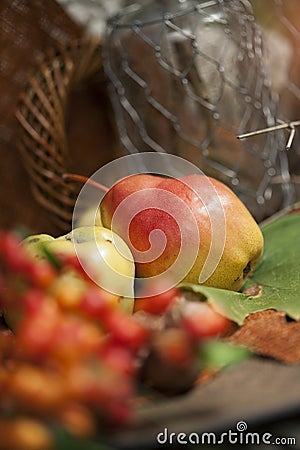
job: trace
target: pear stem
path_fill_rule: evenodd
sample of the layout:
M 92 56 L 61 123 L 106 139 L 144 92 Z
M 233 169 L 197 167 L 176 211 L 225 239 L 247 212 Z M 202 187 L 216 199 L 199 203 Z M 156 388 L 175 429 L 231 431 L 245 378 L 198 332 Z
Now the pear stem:
M 73 181 L 78 182 L 83 184 L 87 183 L 103 191 L 104 192 L 108 192 L 109 188 L 85 176 L 71 173 L 63 173 L 62 176 L 63 179 L 67 181 Z

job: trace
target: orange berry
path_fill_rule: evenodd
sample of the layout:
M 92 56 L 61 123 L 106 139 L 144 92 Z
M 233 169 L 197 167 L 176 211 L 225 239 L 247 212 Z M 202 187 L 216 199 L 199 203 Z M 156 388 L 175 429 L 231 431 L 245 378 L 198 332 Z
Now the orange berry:
M 18 368 L 15 373 L 12 373 L 9 385 L 9 391 L 16 400 L 19 403 L 32 411 L 50 414 L 56 411 L 62 405 L 66 398 L 68 393 L 67 387 L 63 379 L 57 374 L 53 374 L 44 370 L 29 365 L 25 365 Z
M 71 433 L 76 436 L 84 437 L 93 435 L 96 431 L 96 425 L 91 411 L 85 406 L 79 403 L 73 403 L 75 402 L 65 405 L 61 410 L 57 412 L 57 419 L 62 422 L 63 427 L 67 429 Z
M 2 437 L 0 440 L 0 450 L 50 450 L 54 448 L 54 444 L 52 436 L 48 429 L 40 422 L 36 420 L 24 417 L 20 418 L 0 421 L 0 434 Z
M 159 333 L 154 341 L 154 349 L 158 354 L 163 361 L 170 364 L 174 366 L 180 366 L 189 364 L 192 360 L 193 356 L 193 348 L 192 343 L 188 334 L 185 330 L 178 328 L 169 328 Z
M 78 310 L 82 297 L 86 289 L 86 284 L 83 279 L 79 277 L 74 275 L 74 272 L 67 272 L 62 275 L 52 284 L 50 292 L 54 297 L 60 307 L 67 310 Z

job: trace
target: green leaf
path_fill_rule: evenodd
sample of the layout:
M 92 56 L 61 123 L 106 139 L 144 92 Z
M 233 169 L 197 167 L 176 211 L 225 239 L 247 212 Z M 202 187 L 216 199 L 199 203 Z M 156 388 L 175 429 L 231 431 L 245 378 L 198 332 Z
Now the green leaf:
M 62 263 L 59 259 L 45 244 L 45 242 L 41 242 L 37 245 L 40 249 L 42 256 L 44 256 L 53 267 L 58 270 L 61 269 L 63 264 Z
M 252 356 L 252 352 L 245 348 L 217 339 L 214 339 L 203 342 L 201 350 L 201 362 L 207 367 L 219 370 L 223 368 L 231 365 L 236 364 Z
M 294 320 L 300 320 L 300 221 L 300 213 L 293 213 L 275 219 L 262 227 L 265 244 L 263 257 L 253 273 L 244 285 L 244 290 L 254 287 L 259 286 L 260 290 L 258 295 L 234 292 L 199 285 L 185 284 L 181 286 L 183 290 L 189 290 L 204 297 L 219 312 L 240 325 L 242 324 L 246 316 L 252 313 L 268 309 L 273 309 L 284 312 Z
M 243 323 L 245 317 L 252 312 L 256 312 L 257 308 L 256 304 L 254 303 L 250 305 L 251 297 L 247 295 L 227 290 L 220 289 L 193 284 L 185 283 L 180 286 L 183 291 L 191 291 L 199 296 L 199 300 L 206 300 L 221 314 L 240 325 Z M 253 311 L 251 311 L 251 306 L 253 306 Z
M 55 449 L 58 450 L 84 450 L 82 449 L 89 450 L 115 450 L 111 445 L 106 444 L 100 436 L 89 439 L 90 438 L 82 438 L 71 434 L 66 431 L 60 427 L 55 427 L 53 431 L 54 431 L 55 443 Z

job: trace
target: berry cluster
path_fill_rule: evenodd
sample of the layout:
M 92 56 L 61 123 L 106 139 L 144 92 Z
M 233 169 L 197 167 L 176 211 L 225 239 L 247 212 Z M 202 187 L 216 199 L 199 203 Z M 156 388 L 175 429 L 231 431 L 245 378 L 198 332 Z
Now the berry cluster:
M 58 255 L 45 259 L 33 259 L 20 244 L 19 238 L 12 233 L 6 232 L 0 235 L 0 306 L 9 328 L 0 330 L 0 431 L 5 430 L 7 449 L 51 449 L 52 437 L 45 425 L 46 421 L 58 423 L 73 434 L 90 435 L 103 426 L 107 428 L 128 422 L 139 382 L 147 383 L 157 389 L 177 392 L 191 387 L 199 372 L 197 353 L 199 345 L 204 338 L 224 332 L 229 322 L 206 305 L 182 301 L 179 290 L 175 288 L 158 295 L 136 300 L 134 315 L 126 314 L 119 306 L 123 299 L 98 287 L 86 276 L 76 257 Z M 172 385 L 172 380 L 181 380 L 181 385 Z

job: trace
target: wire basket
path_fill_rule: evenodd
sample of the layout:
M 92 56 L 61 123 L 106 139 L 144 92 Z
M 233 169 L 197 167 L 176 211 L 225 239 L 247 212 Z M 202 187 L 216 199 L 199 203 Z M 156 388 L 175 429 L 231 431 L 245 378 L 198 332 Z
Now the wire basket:
M 272 89 L 278 94 L 280 117 L 286 121 L 299 120 L 300 116 L 300 2 L 297 0 L 266 0 L 262 2 L 258 0 L 252 0 L 255 15 L 258 22 L 261 25 L 267 48 L 267 62 L 271 71 Z M 299 128 L 297 128 L 295 137 L 293 143 L 292 150 L 288 154 L 290 166 L 291 177 L 296 193 L 296 198 L 300 200 L 300 185 L 299 181 L 300 169 L 300 139 Z
M 285 149 L 286 137 L 282 130 L 237 141 L 236 136 L 245 132 L 275 125 L 278 117 L 286 118 L 288 113 L 279 109 L 282 104 L 280 95 L 274 88 L 273 75 L 265 48 L 265 30 L 255 20 L 250 2 L 245 0 L 150 0 L 125 7 L 108 21 L 105 42 L 100 38 L 84 38 L 60 50 L 54 50 L 35 73 L 23 95 L 17 113 L 21 130 L 20 149 L 36 200 L 49 212 L 52 219 L 60 229 L 68 229 L 71 223 L 73 208 L 80 186 L 61 177 L 72 165 L 73 154 L 68 147 L 66 114 L 71 90 L 94 74 L 101 74 L 106 96 L 108 80 L 120 138 L 126 152 L 157 151 L 170 152 L 192 161 L 206 173 L 223 181 L 234 189 L 259 221 L 293 202 L 294 193 L 291 181 L 289 162 Z M 269 0 L 267 5 L 283 17 L 281 1 Z M 81 159 L 88 158 L 87 150 L 82 148 Z M 117 139 L 117 129 L 111 132 Z M 108 155 L 111 159 L 120 153 Z
M 271 83 L 266 67 L 262 32 L 254 18 L 251 3 L 245 0 L 171 0 L 133 3 L 109 20 L 105 42 L 104 65 L 106 73 L 111 82 L 111 93 L 122 143 L 128 152 L 153 151 L 170 152 L 186 158 L 196 164 L 207 174 L 222 180 L 236 191 L 259 221 L 292 201 L 293 193 L 290 183 L 284 136 L 279 132 L 269 133 L 241 141 L 235 138 L 244 132 L 276 125 L 278 98 L 270 89 Z M 281 175 L 282 183 L 272 182 Z
M 92 38 L 84 38 L 73 43 L 60 50 L 53 50 L 49 56 L 43 61 L 30 81 L 26 90 L 23 94 L 16 115 L 21 127 L 19 146 L 25 167 L 29 175 L 33 192 L 36 199 L 49 213 L 55 225 L 64 230 L 69 228 L 71 223 L 74 204 L 81 185 L 63 179 L 63 174 L 70 171 L 72 155 L 68 146 L 66 115 L 70 94 L 73 89 L 96 74 L 101 73 L 102 62 L 101 53 L 101 40 Z

